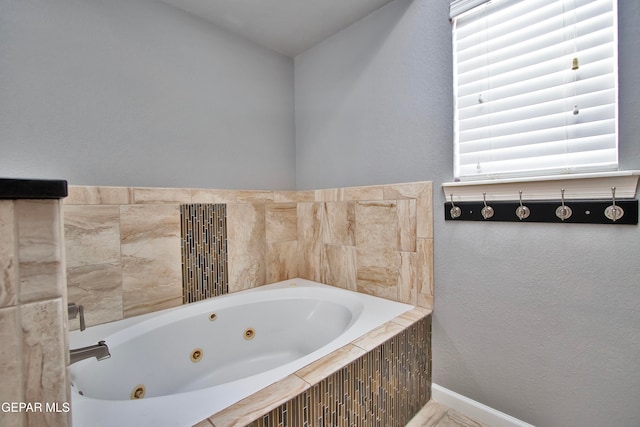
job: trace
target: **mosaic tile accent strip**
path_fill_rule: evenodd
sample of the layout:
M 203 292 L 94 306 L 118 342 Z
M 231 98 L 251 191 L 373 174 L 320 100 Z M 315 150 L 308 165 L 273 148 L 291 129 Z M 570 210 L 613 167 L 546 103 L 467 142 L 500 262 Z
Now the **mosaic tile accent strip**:
M 180 206 L 181 224 L 183 303 L 189 303 L 228 293 L 228 272 L 227 223 L 226 204 L 186 204 Z
M 428 401 L 431 393 L 431 315 L 420 320 L 397 335 L 313 386 L 301 394 L 251 423 L 246 427 L 378 427 L 405 426 Z

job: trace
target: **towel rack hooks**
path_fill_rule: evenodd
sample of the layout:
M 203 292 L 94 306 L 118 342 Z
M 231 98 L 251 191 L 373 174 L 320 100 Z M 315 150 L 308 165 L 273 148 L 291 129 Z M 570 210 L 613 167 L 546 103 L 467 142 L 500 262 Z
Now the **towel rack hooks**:
M 522 197 L 523 192 L 519 190 L 519 205 L 516 209 L 516 215 L 521 221 L 529 217 L 531 213 L 531 212 L 528 206 L 524 206 L 523 204 Z
M 616 187 L 611 187 L 612 193 L 612 205 L 608 206 L 605 210 L 605 216 L 612 221 L 615 222 L 624 216 L 624 209 L 616 204 L 616 200 L 615 195 Z
M 451 206 L 452 206 L 449 212 L 451 217 L 451 219 L 455 219 L 461 216 L 462 212 L 460 207 L 456 206 L 453 201 L 453 195 L 452 193 L 450 194 Z
M 445 220 L 452 221 L 480 221 L 491 222 L 495 221 L 522 222 L 573 223 L 580 223 L 630 225 L 638 224 L 638 199 L 616 199 L 616 188 L 611 186 L 611 200 L 603 199 L 585 200 L 577 199 L 565 200 L 565 188 L 560 189 L 560 200 L 527 200 L 526 206 L 523 201 L 523 191 L 519 191 L 514 200 L 492 200 L 490 206 L 487 202 L 487 193 L 483 191 L 481 200 L 473 201 L 459 201 L 454 204 L 454 193 L 449 193 L 449 201 L 445 202 Z
M 492 207 L 487 205 L 486 200 L 486 192 L 483 192 L 483 202 L 484 206 L 481 210 L 481 214 L 485 220 L 493 217 L 495 212 L 493 208 Z
M 565 188 L 561 189 L 561 206 L 558 207 L 555 212 L 556 216 L 562 221 L 564 221 L 568 219 L 572 216 L 573 212 L 571 208 L 569 206 L 565 205 L 565 198 L 564 200 Z

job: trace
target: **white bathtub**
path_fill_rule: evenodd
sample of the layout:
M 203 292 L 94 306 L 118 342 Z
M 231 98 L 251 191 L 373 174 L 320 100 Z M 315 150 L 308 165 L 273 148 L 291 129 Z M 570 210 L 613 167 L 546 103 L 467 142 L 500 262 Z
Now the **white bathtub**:
M 294 279 L 175 308 L 70 333 L 70 348 L 76 348 L 106 340 L 112 358 L 101 361 L 92 358 L 70 365 L 72 386 L 72 418 L 74 427 L 168 426 L 190 426 L 290 374 L 361 336 L 378 326 L 414 307 L 301 279 Z M 142 399 L 132 400 L 130 395 L 140 385 L 144 386 L 145 394 Z M 190 357 L 196 352 L 195 361 Z

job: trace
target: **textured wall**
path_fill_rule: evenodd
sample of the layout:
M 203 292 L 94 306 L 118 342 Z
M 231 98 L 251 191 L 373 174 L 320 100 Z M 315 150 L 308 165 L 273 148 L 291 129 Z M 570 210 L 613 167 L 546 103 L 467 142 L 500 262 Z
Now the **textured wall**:
M 7 177 L 61 178 L 78 185 L 101 185 L 294 189 L 293 61 L 289 58 L 246 41 L 193 16 L 155 0 L 86 0 L 28 1 L 0 0 L 0 173 Z
M 297 185 L 303 188 L 429 179 L 434 181 L 435 291 L 433 342 L 435 383 L 538 426 L 573 426 L 636 425 L 640 415 L 634 390 L 640 389 L 640 336 L 639 237 L 639 226 L 520 224 L 445 223 L 440 209 L 444 200 L 438 184 L 452 180 L 452 119 L 451 40 L 447 0 L 397 0 L 295 58 L 296 72 Z M 638 76 L 640 41 L 640 4 L 634 0 L 619 0 L 620 156 L 623 169 L 640 169 L 640 83 Z
M 445 9 L 448 1 L 397 0 L 295 58 L 296 146 L 297 189 L 335 187 L 430 180 L 448 168 L 452 157 L 451 138 L 451 61 L 450 30 Z

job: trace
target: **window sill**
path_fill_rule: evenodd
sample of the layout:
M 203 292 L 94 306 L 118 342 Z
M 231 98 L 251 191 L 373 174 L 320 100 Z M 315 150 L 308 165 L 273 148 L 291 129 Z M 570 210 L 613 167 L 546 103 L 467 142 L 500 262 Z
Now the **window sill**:
M 612 199 L 612 187 L 615 187 L 615 199 L 635 199 L 640 175 L 640 171 L 633 171 L 621 171 L 583 174 L 507 179 L 483 181 L 450 182 L 441 184 L 446 201 L 450 203 L 452 196 L 454 202 L 477 201 L 482 201 L 484 197 L 489 201 L 519 200 L 519 192 L 522 191 L 522 200 L 560 200 L 563 188 L 565 200 L 587 199 L 606 200 Z

